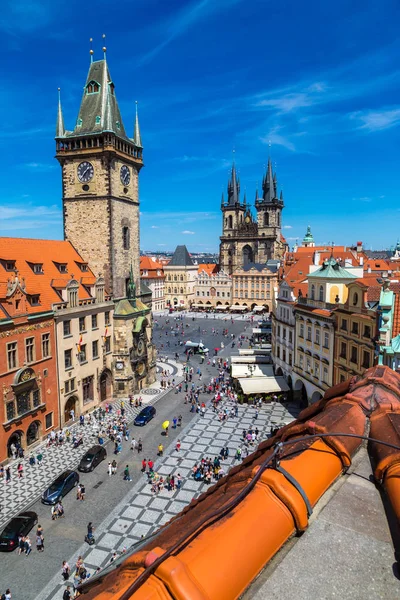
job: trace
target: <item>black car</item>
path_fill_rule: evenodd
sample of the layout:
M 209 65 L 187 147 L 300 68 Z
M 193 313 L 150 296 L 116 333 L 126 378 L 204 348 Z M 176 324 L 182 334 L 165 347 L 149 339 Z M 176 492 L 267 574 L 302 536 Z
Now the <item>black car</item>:
M 147 406 L 137 415 L 134 421 L 134 425 L 139 426 L 143 426 L 149 422 L 156 414 L 156 409 L 152 406 Z
M 18 537 L 27 535 L 38 521 L 38 518 L 36 513 L 32 511 L 28 511 L 20 514 L 12 519 L 6 526 L 0 535 L 0 551 L 4 552 L 16 550 L 14 549 L 18 547 Z
M 54 505 L 60 500 L 74 487 L 79 483 L 79 475 L 76 471 L 70 470 L 66 470 L 43 492 L 41 500 L 43 504 L 47 504 Z
M 95 445 L 88 450 L 84 455 L 79 463 L 78 470 L 82 472 L 87 472 L 91 471 L 101 462 L 105 459 L 107 455 L 106 451 L 104 447 L 100 445 Z

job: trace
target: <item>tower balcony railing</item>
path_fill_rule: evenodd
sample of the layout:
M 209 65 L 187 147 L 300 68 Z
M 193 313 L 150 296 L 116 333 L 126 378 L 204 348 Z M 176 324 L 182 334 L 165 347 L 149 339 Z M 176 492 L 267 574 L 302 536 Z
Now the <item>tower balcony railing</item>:
M 110 147 L 129 155 L 138 160 L 142 160 L 142 149 L 135 146 L 132 142 L 118 137 L 111 133 L 110 134 L 91 136 L 84 136 L 71 139 L 65 138 L 60 138 L 56 140 L 56 151 L 57 155 L 63 155 L 81 150 L 103 150 Z

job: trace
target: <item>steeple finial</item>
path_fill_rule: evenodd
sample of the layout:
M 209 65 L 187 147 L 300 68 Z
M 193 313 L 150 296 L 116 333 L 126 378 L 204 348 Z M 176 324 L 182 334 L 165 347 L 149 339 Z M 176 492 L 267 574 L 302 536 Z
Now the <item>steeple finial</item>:
M 268 162 L 266 175 L 263 181 L 263 197 L 265 202 L 272 202 L 276 196 L 276 176 L 274 177 L 272 169 L 272 163 L 270 158 L 268 158 Z
M 58 88 L 58 109 L 57 113 L 56 132 L 56 137 L 64 137 L 65 133 L 64 121 L 63 116 L 61 104 L 60 88 Z
M 104 60 L 106 60 L 106 51 L 107 49 L 105 45 L 102 46 L 104 47 L 102 48 L 104 55 Z M 106 36 L 104 33 L 102 36 L 103 40 L 103 44 L 104 44 L 105 44 L 105 40 Z
M 90 54 L 90 61 L 92 64 L 93 60 L 93 56 L 94 52 L 92 46 L 93 38 L 90 38 L 90 52 L 89 50 Z
M 135 101 L 136 109 L 135 117 L 134 136 L 134 142 L 136 146 L 142 148 L 142 143 L 139 124 L 138 113 L 138 101 Z

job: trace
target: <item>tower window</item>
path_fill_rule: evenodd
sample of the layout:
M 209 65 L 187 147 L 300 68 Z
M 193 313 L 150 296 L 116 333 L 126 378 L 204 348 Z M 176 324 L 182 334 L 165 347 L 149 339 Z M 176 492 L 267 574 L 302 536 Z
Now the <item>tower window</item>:
M 228 228 L 232 229 L 233 225 L 233 219 L 232 215 L 229 215 L 227 220 L 227 224 Z
M 269 226 L 269 213 L 264 213 L 264 226 Z
M 127 251 L 130 247 L 130 234 L 129 227 L 126 227 L 126 226 L 122 228 L 123 245 L 123 249 Z
M 88 94 L 93 93 L 98 93 L 100 90 L 100 86 L 98 82 L 92 80 L 92 81 L 89 82 L 87 86 L 87 92 Z

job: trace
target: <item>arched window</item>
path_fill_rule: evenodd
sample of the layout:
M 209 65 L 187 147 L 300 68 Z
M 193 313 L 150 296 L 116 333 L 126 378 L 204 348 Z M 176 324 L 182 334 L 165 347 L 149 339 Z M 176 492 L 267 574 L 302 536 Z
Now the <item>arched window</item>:
M 324 299 L 324 292 L 322 284 L 319 289 L 319 301 L 323 301 Z
M 168 287 L 168 294 L 171 294 L 171 287 Z
M 269 226 L 269 213 L 267 212 L 265 213 L 264 214 L 264 226 Z
M 174 276 L 174 280 L 176 283 L 177 279 L 177 277 L 175 274 Z
M 355 292 L 353 295 L 353 304 L 355 307 L 358 303 L 358 294 Z
M 315 286 L 313 283 L 311 286 L 311 299 L 315 299 Z
M 181 287 L 180 290 L 180 294 L 183 294 L 184 292 L 183 287 Z
M 93 80 L 89 82 L 87 86 L 87 93 L 97 93 L 100 91 L 100 87 L 99 83 Z
M 229 215 L 227 220 L 228 222 L 228 228 L 232 229 L 233 227 L 233 219 L 232 215 Z
M 250 263 L 254 262 L 253 256 L 253 252 L 252 248 L 248 245 L 245 245 L 242 252 L 243 258 L 243 266 L 245 266 Z
M 177 289 L 175 286 L 174 288 L 174 292 L 176 295 L 177 291 Z
M 183 276 L 181 273 L 180 277 L 180 281 L 183 281 Z
M 125 226 L 122 229 L 123 244 L 123 248 L 124 250 L 128 250 L 130 247 L 130 234 L 129 227 Z

